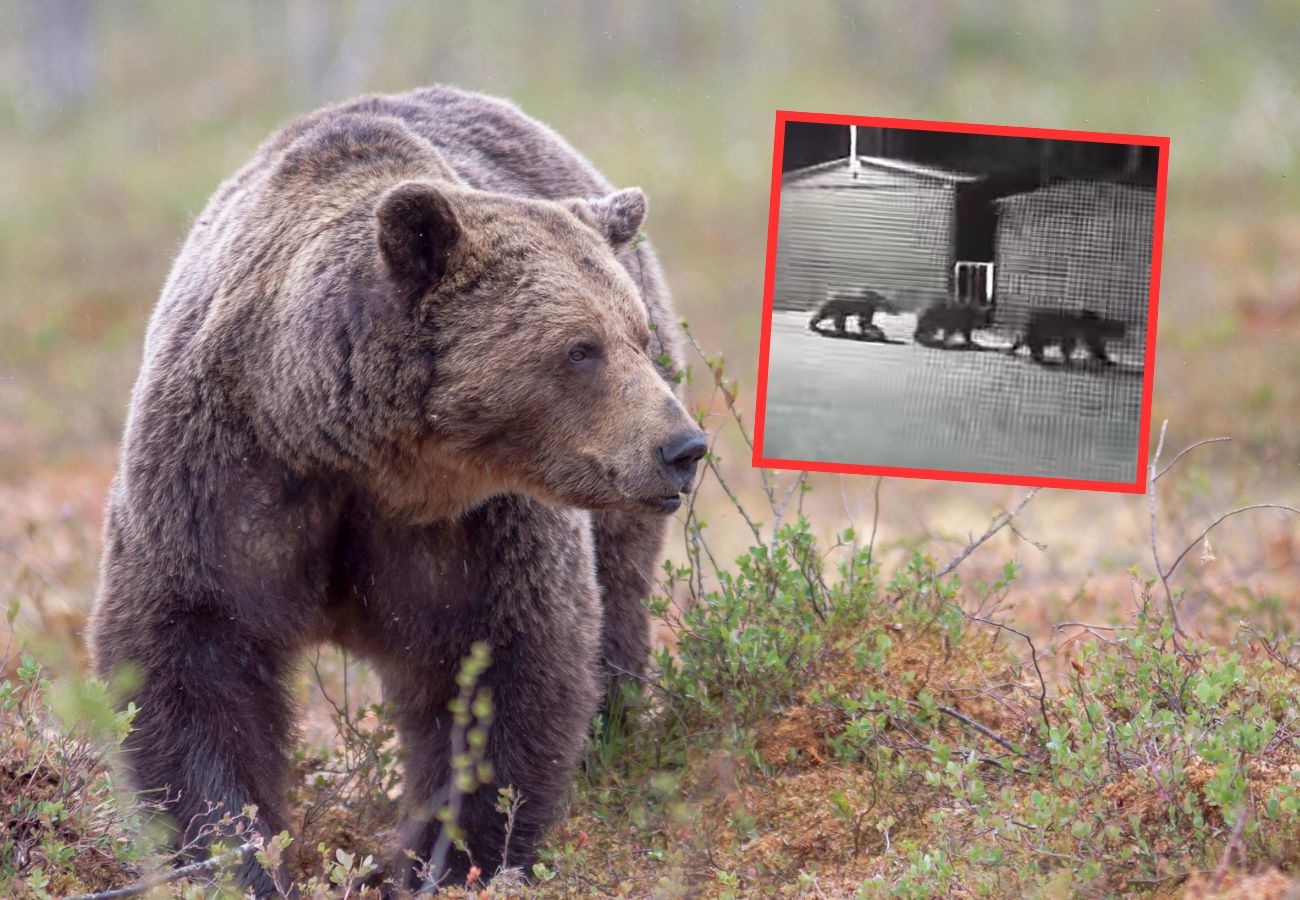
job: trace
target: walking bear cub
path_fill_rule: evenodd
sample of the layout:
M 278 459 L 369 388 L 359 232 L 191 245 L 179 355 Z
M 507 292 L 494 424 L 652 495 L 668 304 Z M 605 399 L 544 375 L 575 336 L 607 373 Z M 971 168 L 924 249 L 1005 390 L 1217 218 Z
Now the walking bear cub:
M 491 690 L 495 710 L 486 750 L 495 780 L 466 797 L 460 817 L 468 849 L 427 872 L 399 851 L 394 873 L 404 887 L 462 878 L 472 863 L 490 875 L 504 859 L 526 869 L 568 783 L 608 671 L 638 673 L 648 650 L 644 597 L 668 514 L 690 487 L 705 441 L 672 388 L 679 336 L 656 257 L 637 237 L 647 205 L 639 189 L 616 191 L 562 139 L 506 102 L 445 88 L 365 98 L 303 117 L 276 134 L 214 195 L 179 254 L 150 323 L 106 519 L 101 588 L 91 624 L 97 671 L 132 670 L 138 714 L 127 747 L 134 778 L 166 806 L 184 842 L 206 845 L 220 816 L 256 804 L 258 831 L 271 834 L 285 826 L 285 763 L 293 732 L 289 686 L 302 650 L 328 640 L 373 661 L 396 713 L 403 753 L 405 818 L 395 848 L 427 861 L 450 780 L 450 701 L 459 662 L 479 640 L 489 644 L 492 664 L 479 683 Z M 239 878 L 261 896 L 283 887 L 284 872 L 265 872 L 249 857 Z M 508 784 L 522 797 L 507 846 L 496 790 Z
M 966 348 L 978 348 L 972 337 L 972 331 L 987 324 L 988 316 L 987 310 L 972 304 L 963 305 L 941 303 L 928 306 L 918 317 L 913 339 L 927 347 L 947 348 L 951 338 L 958 334 L 963 336 Z
M 1063 365 L 1070 366 L 1077 344 L 1084 343 L 1093 359 L 1106 364 L 1112 364 L 1105 345 L 1107 340 L 1122 340 L 1127 332 L 1127 325 L 1119 320 L 1101 316 L 1093 310 L 1078 312 L 1067 312 L 1048 310 L 1034 310 L 1030 314 L 1024 330 L 1008 351 L 1014 355 L 1022 346 L 1028 346 L 1033 359 L 1040 363 L 1044 361 L 1044 349 L 1054 345 L 1059 347 Z
M 892 304 L 881 294 L 868 288 L 841 288 L 831 290 L 827 299 L 814 312 L 809 323 L 810 330 L 838 337 L 854 337 L 847 327 L 847 317 L 856 316 L 858 321 L 857 339 L 879 341 L 886 340 L 882 329 L 873 322 L 877 310 L 892 310 Z M 831 331 L 823 331 L 822 326 L 829 319 L 832 323 Z

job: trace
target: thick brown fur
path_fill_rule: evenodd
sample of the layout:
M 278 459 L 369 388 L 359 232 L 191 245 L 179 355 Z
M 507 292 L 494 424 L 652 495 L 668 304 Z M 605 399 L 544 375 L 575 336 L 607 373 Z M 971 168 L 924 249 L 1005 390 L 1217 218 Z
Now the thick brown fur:
M 473 863 L 491 874 L 503 857 L 503 819 L 493 810 L 498 785 L 513 785 L 523 799 L 511 836 L 510 863 L 526 866 L 568 783 L 608 670 L 640 673 L 647 653 L 646 593 L 668 513 L 691 479 L 704 442 L 671 386 L 680 361 L 678 329 L 655 255 L 638 235 L 646 201 L 637 189 L 617 192 L 560 137 L 501 100 L 439 87 L 401 95 L 368 97 L 300 118 L 269 139 L 249 164 L 219 189 L 198 219 L 172 270 L 150 324 L 106 520 L 102 583 L 91 626 L 97 671 L 135 670 L 139 711 L 127 750 L 138 785 L 162 795 L 185 843 L 220 815 L 255 803 L 264 833 L 284 827 L 283 782 L 293 718 L 287 686 L 303 649 L 330 640 L 374 661 L 397 712 L 404 755 L 407 815 L 399 847 L 427 857 L 448 779 L 448 704 L 459 662 L 476 640 L 489 643 L 493 662 L 485 677 L 496 706 L 488 750 L 497 781 L 468 797 L 462 819 Z M 273 892 L 272 877 L 249 859 L 240 876 L 260 894 Z M 463 875 L 471 859 L 455 853 L 448 874 Z

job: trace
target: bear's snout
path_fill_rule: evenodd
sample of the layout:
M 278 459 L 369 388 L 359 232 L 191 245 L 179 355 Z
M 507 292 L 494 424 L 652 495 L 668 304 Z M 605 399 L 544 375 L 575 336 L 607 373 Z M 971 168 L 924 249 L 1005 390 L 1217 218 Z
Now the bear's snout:
M 676 478 L 682 493 L 689 492 L 693 486 L 699 461 L 707 451 L 707 443 L 703 433 L 696 427 L 678 433 L 656 449 L 656 457 Z

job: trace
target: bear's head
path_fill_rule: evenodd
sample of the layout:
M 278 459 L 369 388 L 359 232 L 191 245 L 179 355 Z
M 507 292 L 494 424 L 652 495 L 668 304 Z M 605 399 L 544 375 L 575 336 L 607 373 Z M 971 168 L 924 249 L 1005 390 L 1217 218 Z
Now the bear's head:
M 655 359 L 663 353 L 634 278 L 639 269 L 637 250 L 627 248 L 640 232 L 647 205 L 641 190 L 627 189 L 599 198 L 553 202 L 475 190 L 450 182 L 405 181 L 385 191 L 374 213 L 382 274 L 428 344 L 429 388 L 420 401 L 420 458 L 443 480 L 449 472 L 488 493 L 506 489 L 567 507 L 665 513 L 677 509 L 707 448 L 703 434 L 658 371 Z M 628 271 L 616 258 L 619 252 L 633 254 Z

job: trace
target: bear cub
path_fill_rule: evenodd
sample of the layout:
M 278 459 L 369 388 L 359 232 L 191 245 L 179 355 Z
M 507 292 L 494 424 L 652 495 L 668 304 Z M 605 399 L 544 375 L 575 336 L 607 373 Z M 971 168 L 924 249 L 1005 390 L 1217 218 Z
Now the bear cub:
M 1066 312 L 1050 310 L 1035 310 L 1031 312 L 1025 327 L 1008 351 L 1013 356 L 1021 347 L 1028 346 L 1032 359 L 1040 364 L 1044 362 L 1044 352 L 1047 347 L 1057 346 L 1062 356 L 1062 365 L 1069 366 L 1076 348 L 1081 343 L 1086 347 L 1092 359 L 1106 365 L 1114 365 L 1106 349 L 1106 342 L 1123 340 L 1127 333 L 1127 326 L 1123 321 L 1102 316 L 1094 310 L 1086 309 L 1079 312 Z
M 928 347 L 945 349 L 951 346 L 949 342 L 956 335 L 960 334 L 964 339 L 964 346 L 969 349 L 981 349 L 973 340 L 972 330 L 987 325 L 990 317 L 990 310 L 971 304 L 966 305 L 939 303 L 928 306 L 919 316 L 913 337 L 916 342 Z
M 892 307 L 884 296 L 868 288 L 840 288 L 830 290 L 828 297 L 814 312 L 809 323 L 810 331 L 837 337 L 855 337 L 862 340 L 883 341 L 885 337 L 883 330 L 873 322 L 876 311 L 882 309 L 888 310 Z M 856 335 L 848 330 L 847 321 L 850 316 L 857 317 L 858 331 Z M 823 324 L 829 320 L 832 324 L 830 330 L 823 330 Z

